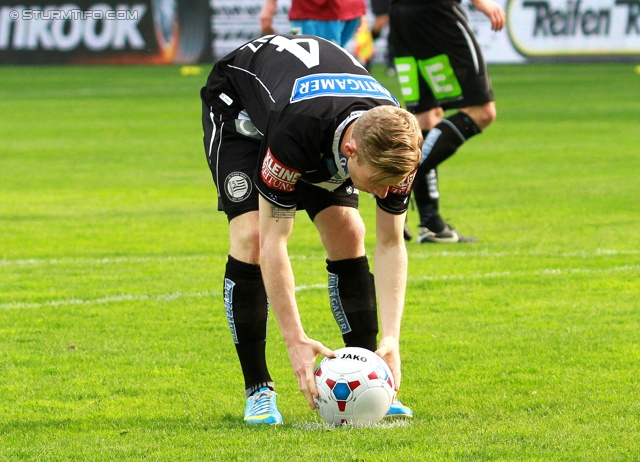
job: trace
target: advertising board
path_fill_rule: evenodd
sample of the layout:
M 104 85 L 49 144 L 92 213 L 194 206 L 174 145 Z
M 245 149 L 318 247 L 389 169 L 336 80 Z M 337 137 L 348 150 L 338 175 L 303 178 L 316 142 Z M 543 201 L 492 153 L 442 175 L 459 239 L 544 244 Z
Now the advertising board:
M 6 64 L 87 63 L 188 63 L 211 59 L 211 16 L 208 0 L 61 0 L 48 0 L 43 3 L 35 3 L 4 1 L 0 7 L 0 63 Z

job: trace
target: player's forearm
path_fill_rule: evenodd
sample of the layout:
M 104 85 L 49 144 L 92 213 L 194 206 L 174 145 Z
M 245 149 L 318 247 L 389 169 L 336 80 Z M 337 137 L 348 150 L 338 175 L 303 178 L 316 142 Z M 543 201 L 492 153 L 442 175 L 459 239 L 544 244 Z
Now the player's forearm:
M 300 339 L 305 336 L 300 318 L 295 297 L 295 282 L 286 251 L 266 245 L 261 252 L 261 264 L 262 272 L 269 303 L 279 325 L 283 338 L 287 344 Z
M 407 277 L 408 261 L 406 246 L 404 241 L 403 232 L 406 214 L 398 215 L 389 214 L 378 208 L 376 216 L 376 245 L 375 252 L 374 273 L 376 284 L 376 291 L 380 312 L 380 317 L 382 332 L 382 336 L 399 341 L 401 320 L 404 306 Z
M 380 310 L 380 318 L 383 337 L 389 337 L 399 340 L 400 330 L 405 298 L 408 266 L 406 248 L 403 243 L 396 246 L 376 247 L 374 267 L 374 272 L 376 283 L 376 289 Z
M 277 0 L 265 0 L 262 8 L 260 14 L 260 22 L 263 33 L 274 33 L 272 25 L 277 6 Z
M 295 342 L 305 336 L 300 319 L 295 296 L 295 281 L 287 250 L 288 239 L 293 228 L 295 210 L 291 211 L 286 209 L 277 208 L 261 197 L 260 202 L 260 263 L 266 291 L 270 304 L 281 330 L 282 335 L 286 343 Z

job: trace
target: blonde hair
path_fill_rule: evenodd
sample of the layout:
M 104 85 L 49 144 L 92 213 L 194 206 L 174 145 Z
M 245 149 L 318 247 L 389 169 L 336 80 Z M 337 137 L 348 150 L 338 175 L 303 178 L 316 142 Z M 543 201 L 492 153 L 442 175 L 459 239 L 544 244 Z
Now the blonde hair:
M 379 106 L 365 112 L 354 124 L 352 136 L 356 144 L 356 155 L 365 163 L 375 168 L 380 173 L 370 180 L 379 182 L 392 177 L 406 177 L 417 168 L 421 155 L 423 136 L 418 122 L 414 115 L 403 109 L 395 106 Z

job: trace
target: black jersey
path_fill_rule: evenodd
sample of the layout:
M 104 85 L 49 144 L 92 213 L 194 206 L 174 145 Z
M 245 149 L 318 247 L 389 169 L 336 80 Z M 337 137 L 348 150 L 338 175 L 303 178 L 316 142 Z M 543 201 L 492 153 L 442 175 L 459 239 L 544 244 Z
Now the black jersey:
M 297 203 L 296 182 L 303 181 L 331 191 L 350 181 L 345 157 L 340 154 L 339 147 L 344 130 L 366 110 L 382 105 L 399 105 L 393 95 L 371 76 L 357 60 L 342 48 L 320 37 L 300 35 L 271 35 L 249 42 L 217 62 L 209 76 L 202 93 L 204 101 L 216 112 L 234 117 L 244 110 L 263 137 L 260 165 L 254 178 L 257 188 L 266 199 L 281 207 L 295 207 Z M 403 204 L 406 197 L 388 197 L 387 205 L 378 201 L 384 209 L 398 213 L 398 198 Z

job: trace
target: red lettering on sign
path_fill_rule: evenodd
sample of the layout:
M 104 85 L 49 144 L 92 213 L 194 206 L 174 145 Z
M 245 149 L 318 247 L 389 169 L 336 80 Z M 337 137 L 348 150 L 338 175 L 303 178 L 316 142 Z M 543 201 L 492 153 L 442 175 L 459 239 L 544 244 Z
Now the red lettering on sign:
M 290 192 L 295 191 L 295 184 L 301 176 L 300 172 L 281 163 L 274 157 L 269 149 L 267 149 L 267 153 L 262 163 L 261 174 L 262 179 L 270 188 L 285 192 Z

